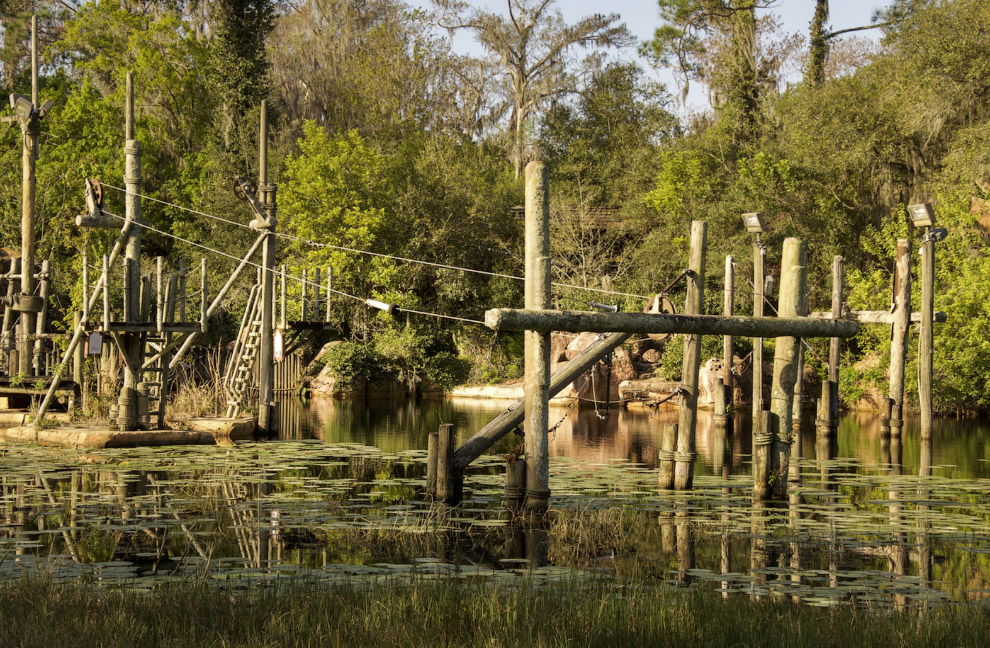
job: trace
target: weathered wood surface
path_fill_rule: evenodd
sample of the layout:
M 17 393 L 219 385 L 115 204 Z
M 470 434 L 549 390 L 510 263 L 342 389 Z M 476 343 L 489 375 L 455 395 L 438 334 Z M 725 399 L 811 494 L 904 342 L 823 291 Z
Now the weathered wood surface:
M 893 324 L 894 314 L 889 311 L 846 311 L 837 317 L 830 312 L 816 311 L 808 314 L 808 318 L 830 320 L 842 320 L 853 321 L 863 324 Z M 945 323 L 947 319 L 947 313 L 940 311 L 934 311 L 933 316 L 933 323 Z M 915 325 L 923 322 L 923 312 L 918 311 L 910 313 L 910 322 Z
M 777 335 L 775 346 L 770 408 L 777 420 L 777 432 L 778 440 L 775 444 L 774 468 L 777 476 L 774 486 L 774 494 L 779 497 L 786 497 L 787 485 L 791 455 L 793 405 L 795 384 L 797 379 L 798 351 L 801 341 L 798 336 L 785 336 Z M 778 311 L 782 318 L 794 318 L 800 310 L 806 285 L 806 254 L 803 242 L 796 238 L 787 238 L 784 243 L 781 264 L 780 293 Z
M 605 313 L 582 311 L 507 309 L 493 309 L 486 312 L 485 323 L 490 329 L 578 332 L 621 332 L 633 334 L 663 333 L 709 335 L 730 335 L 742 337 L 832 337 L 847 338 L 856 335 L 860 328 L 859 322 L 832 319 L 755 317 L 653 313 Z
M 701 334 L 694 333 L 685 336 L 682 367 L 682 395 L 679 410 L 679 419 L 675 463 L 675 482 L 674 486 L 676 490 L 690 490 L 693 484 L 696 443 L 698 385 L 701 360 Z M 704 305 L 704 290 L 706 255 L 707 223 L 695 220 L 692 225 L 685 308 L 685 314 L 692 315 L 700 313 Z
M 897 243 L 896 270 L 894 280 L 894 302 L 893 321 L 891 325 L 890 375 L 889 398 L 893 401 L 889 422 L 891 435 L 899 435 L 902 425 L 904 390 L 904 371 L 907 357 L 911 294 L 910 270 L 911 242 L 907 239 L 900 239 Z
M 921 247 L 921 325 L 919 329 L 919 348 L 918 371 L 921 438 L 927 440 L 931 438 L 932 430 L 932 387 L 933 365 L 933 324 L 936 320 L 933 303 L 935 271 L 934 259 L 935 255 L 935 242 L 928 237 Z
M 757 426 L 757 413 L 764 409 L 763 398 L 763 336 L 754 336 L 753 342 L 752 363 L 752 395 L 753 427 Z M 762 318 L 764 314 L 764 288 L 765 282 L 764 275 L 765 253 L 766 249 L 758 236 L 753 247 L 754 276 L 753 283 L 753 318 Z
M 527 509 L 538 510 L 546 508 L 549 501 L 549 457 L 548 442 L 550 363 L 550 332 L 527 331 L 525 333 L 525 368 L 524 373 L 526 490 L 525 505 Z M 542 162 L 532 161 L 525 168 L 525 305 L 527 309 L 539 311 L 549 307 L 551 298 L 549 198 L 549 170 Z
M 455 468 L 462 469 L 480 456 L 499 440 L 521 423 L 524 418 L 524 400 L 520 399 L 490 422 L 469 439 L 455 451 L 453 461 Z M 630 338 L 632 334 L 624 333 L 612 333 L 594 342 L 551 376 L 549 388 L 549 398 L 558 394 L 578 377 Z

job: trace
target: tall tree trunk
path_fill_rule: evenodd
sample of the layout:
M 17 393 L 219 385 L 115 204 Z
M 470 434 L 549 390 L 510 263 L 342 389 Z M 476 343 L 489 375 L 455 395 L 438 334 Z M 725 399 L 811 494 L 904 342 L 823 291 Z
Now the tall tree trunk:
M 829 51 L 828 38 L 824 28 L 829 16 L 829 0 L 816 0 L 816 6 L 810 29 L 810 49 L 805 79 L 817 88 L 824 84 L 825 78 L 825 65 Z

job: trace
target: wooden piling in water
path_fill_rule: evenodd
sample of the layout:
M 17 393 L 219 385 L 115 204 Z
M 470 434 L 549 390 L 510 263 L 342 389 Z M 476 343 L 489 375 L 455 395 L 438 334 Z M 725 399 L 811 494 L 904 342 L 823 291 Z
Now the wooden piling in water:
M 897 243 L 897 251 L 894 281 L 894 298 L 893 321 L 891 329 L 890 376 L 889 399 L 891 400 L 888 424 L 892 436 L 900 436 L 903 421 L 904 371 L 907 353 L 911 306 L 910 267 L 911 243 L 909 239 L 899 239 Z
M 827 378 L 823 381 L 821 397 L 819 404 L 816 422 L 816 429 L 818 437 L 826 437 L 834 434 L 838 426 L 839 408 L 839 382 L 840 338 L 834 337 L 830 339 Z M 842 316 L 842 300 L 844 277 L 844 259 L 837 255 L 833 258 L 832 275 L 831 318 L 836 320 Z
M 773 485 L 770 480 L 771 470 L 771 450 L 777 434 L 776 426 L 777 418 L 772 412 L 761 410 L 758 415 L 752 436 L 753 444 L 753 476 L 754 488 L 753 492 L 755 501 L 768 499 Z
M 797 378 L 797 360 L 800 337 L 776 337 L 771 396 L 771 411 L 777 416 L 777 437 L 773 449 L 774 491 L 775 497 L 786 498 L 793 432 L 792 420 L 795 382 Z M 787 238 L 784 243 L 781 264 L 780 294 L 778 306 L 779 317 L 792 318 L 797 316 L 802 302 L 806 283 L 806 256 L 804 243 L 796 238 Z
M 427 459 L 426 494 L 428 498 L 436 498 L 437 489 L 438 444 L 439 436 L 439 432 L 430 432 L 428 436 Z
M 662 426 L 661 437 L 661 445 L 658 455 L 658 487 L 662 490 L 672 490 L 674 487 L 674 467 L 675 449 L 677 437 L 677 424 L 671 423 L 667 423 Z
M 525 405 L 526 507 L 529 511 L 539 513 L 548 507 L 550 494 L 549 485 L 548 424 L 550 369 L 550 332 L 525 331 Z M 527 309 L 546 310 L 550 304 L 551 282 L 550 269 L 548 168 L 541 161 L 533 161 L 527 165 L 525 173 L 525 305 Z
M 693 487 L 694 465 L 696 454 L 696 441 L 698 386 L 700 368 L 701 334 L 684 335 L 684 346 L 681 383 L 683 391 L 679 412 L 677 442 L 675 454 L 675 490 L 689 490 Z M 687 293 L 685 307 L 685 315 L 698 315 L 703 311 L 706 252 L 707 223 L 700 221 L 692 221 L 691 242 L 687 281 Z
M 276 419 L 274 396 L 274 344 L 273 333 L 274 281 L 276 246 L 276 186 L 268 184 L 267 161 L 268 120 L 267 111 L 267 102 L 263 99 L 261 103 L 259 146 L 259 176 L 258 187 L 267 222 L 262 245 L 262 263 L 261 298 L 258 361 L 258 386 L 259 390 L 258 413 L 258 433 L 269 437 L 277 433 L 275 425 Z
M 919 330 L 919 349 L 918 372 L 921 439 L 926 440 L 931 439 L 933 414 L 932 409 L 933 347 L 933 335 L 934 305 L 933 301 L 935 274 L 935 243 L 926 228 L 925 239 L 920 249 L 921 259 L 921 322 Z
M 752 405 L 754 428 L 758 417 L 758 412 L 764 409 L 763 398 L 763 337 L 757 337 L 753 339 L 752 363 Z M 758 237 L 753 248 L 754 275 L 753 284 L 753 317 L 764 317 L 764 268 L 766 248 Z
M 456 490 L 455 479 L 455 472 L 452 461 L 455 444 L 453 424 L 440 424 L 438 432 L 436 457 L 436 499 L 448 503 L 454 503 Z
M 525 459 L 514 453 L 506 456 L 506 480 L 504 492 L 507 507 L 512 510 L 516 510 L 521 506 L 526 489 L 525 483 L 526 471 Z
M 733 405 L 733 335 L 724 335 L 723 340 L 723 364 L 720 384 L 715 394 L 715 402 L 714 421 L 717 426 L 724 427 L 728 426 L 731 419 L 727 413 Z M 734 268 L 733 257 L 728 255 L 725 262 L 724 285 L 723 314 L 728 317 L 733 316 L 734 296 Z

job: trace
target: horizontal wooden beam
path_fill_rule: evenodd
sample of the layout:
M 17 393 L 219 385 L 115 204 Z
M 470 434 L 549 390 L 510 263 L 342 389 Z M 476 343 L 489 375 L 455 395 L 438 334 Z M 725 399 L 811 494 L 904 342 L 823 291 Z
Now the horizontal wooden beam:
M 847 311 L 839 320 L 846 320 L 853 321 L 863 324 L 891 324 L 893 316 L 889 311 Z M 831 320 L 832 316 L 831 312 L 811 312 L 807 317 L 818 319 Z M 945 323 L 947 320 L 947 314 L 941 310 L 934 313 L 934 323 Z M 912 312 L 910 318 L 911 323 L 921 323 L 921 312 Z
M 857 321 L 803 318 L 781 318 L 649 313 L 608 313 L 577 311 L 508 309 L 494 309 L 486 312 L 485 322 L 488 327 L 497 330 L 518 330 L 580 332 L 621 332 L 633 334 L 677 334 L 730 335 L 742 337 L 832 337 L 845 338 L 854 336 L 861 326 Z

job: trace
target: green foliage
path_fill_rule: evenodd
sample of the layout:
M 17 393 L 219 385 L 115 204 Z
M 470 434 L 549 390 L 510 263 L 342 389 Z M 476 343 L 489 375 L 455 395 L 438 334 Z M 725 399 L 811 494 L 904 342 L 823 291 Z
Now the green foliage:
M 373 379 L 378 373 L 378 360 L 375 354 L 364 344 L 353 342 L 341 342 L 330 347 L 323 356 L 324 364 L 340 389 L 348 389 L 354 387 L 360 378 Z

